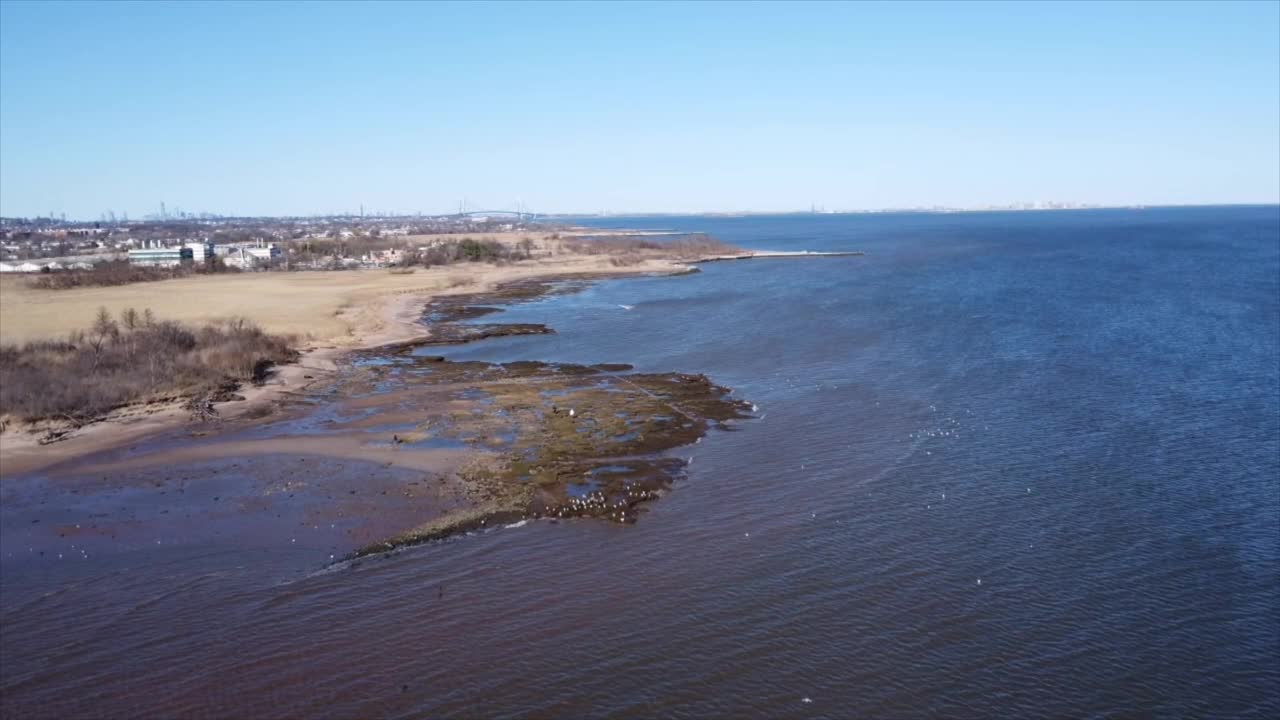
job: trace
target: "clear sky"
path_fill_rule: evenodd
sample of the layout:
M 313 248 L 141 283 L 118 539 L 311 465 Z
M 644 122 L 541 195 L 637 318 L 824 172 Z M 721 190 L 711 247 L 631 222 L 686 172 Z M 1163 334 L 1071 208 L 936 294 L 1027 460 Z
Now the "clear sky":
M 60 214 L 93 220 L 108 209 L 135 217 L 159 207 L 238 214 L 307 214 L 355 209 L 442 212 L 466 198 L 471 209 L 513 208 L 518 198 L 535 211 L 673 211 L 970 206 L 1037 200 L 1116 204 L 1280 202 L 1280 3 L 860 4 L 546 4 L 30 3 L 0 1 L 0 215 Z

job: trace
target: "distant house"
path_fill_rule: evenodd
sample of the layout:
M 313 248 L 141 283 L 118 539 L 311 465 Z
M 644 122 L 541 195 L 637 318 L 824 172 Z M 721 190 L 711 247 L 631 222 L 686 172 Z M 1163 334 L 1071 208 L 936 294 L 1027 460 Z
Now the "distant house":
M 192 249 L 188 247 L 173 247 L 169 248 L 149 248 L 128 250 L 128 260 L 133 265 L 160 267 L 170 267 L 178 265 L 184 262 L 192 262 L 194 255 Z
M 245 253 L 250 256 L 265 264 L 269 264 L 281 258 L 282 253 L 282 247 L 275 243 L 271 243 L 258 247 L 253 247 L 245 249 Z
M 381 267 L 381 266 L 394 265 L 401 263 L 405 257 L 405 253 L 402 249 L 391 249 L 366 253 L 361 256 L 361 261 L 363 264 Z
M 273 243 L 249 247 L 242 246 L 228 248 L 228 252 L 224 257 L 224 261 L 228 266 L 249 269 L 256 267 L 273 265 L 284 256 L 282 246 Z M 221 253 L 223 246 L 219 246 L 217 250 Z

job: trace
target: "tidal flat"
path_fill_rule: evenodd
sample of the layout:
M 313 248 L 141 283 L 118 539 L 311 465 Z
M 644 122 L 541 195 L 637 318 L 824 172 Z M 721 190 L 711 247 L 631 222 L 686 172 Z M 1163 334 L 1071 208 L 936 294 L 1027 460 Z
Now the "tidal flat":
M 504 306 L 577 291 L 590 283 L 585 278 L 514 282 L 484 293 L 439 297 L 424 305 L 422 337 L 350 353 L 331 378 L 304 393 L 280 400 L 260 416 L 196 423 L 139 442 L 63 463 L 7 483 L 5 509 L 24 551 L 57 553 L 70 535 L 80 538 L 73 551 L 85 556 L 129 548 L 160 534 L 180 544 L 218 540 L 251 545 L 287 543 L 313 549 L 320 565 L 360 559 L 399 548 L 526 520 L 587 518 L 631 524 L 684 474 L 686 462 L 670 452 L 750 416 L 750 405 L 702 374 L 638 373 L 625 363 L 582 365 L 526 361 L 499 363 L 448 360 L 431 352 L 434 347 L 507 336 L 554 333 L 547 325 L 495 322 Z
M 588 517 L 623 523 L 636 522 L 644 503 L 659 498 L 684 471 L 685 463 L 667 452 L 697 441 L 711 429 L 729 430 L 731 421 L 749 417 L 750 406 L 703 375 L 680 373 L 634 373 L 627 364 L 576 365 L 528 361 L 501 363 L 457 362 L 422 352 L 432 345 L 464 342 L 480 338 L 554 332 L 543 325 L 465 322 L 501 312 L 498 306 L 581 289 L 582 282 L 537 281 L 513 284 L 482 295 L 441 298 L 429 303 L 424 313 L 432 334 L 422 339 L 359 353 L 345 382 L 350 392 L 395 407 L 407 423 L 391 436 L 391 444 L 410 452 L 416 447 L 461 444 L 480 450 L 455 476 L 471 504 L 467 510 L 441 516 L 354 551 L 354 558 L 498 524 L 532 519 Z

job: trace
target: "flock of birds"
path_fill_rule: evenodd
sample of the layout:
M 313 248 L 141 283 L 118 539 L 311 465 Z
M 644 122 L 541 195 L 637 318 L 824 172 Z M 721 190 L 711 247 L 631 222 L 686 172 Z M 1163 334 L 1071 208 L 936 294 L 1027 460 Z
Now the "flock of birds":
M 571 497 L 568 502 L 548 514 L 560 518 L 572 517 L 587 514 L 604 517 L 621 522 L 636 519 L 633 513 L 629 518 L 628 511 L 635 502 L 658 498 L 658 493 L 651 490 L 628 486 L 623 497 L 611 501 L 602 491 L 594 490 L 582 496 Z

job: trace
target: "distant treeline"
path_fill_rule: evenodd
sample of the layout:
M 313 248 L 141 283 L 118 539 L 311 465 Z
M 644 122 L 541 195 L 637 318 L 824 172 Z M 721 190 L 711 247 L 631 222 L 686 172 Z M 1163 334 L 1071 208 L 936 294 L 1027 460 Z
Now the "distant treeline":
M 29 283 L 34 287 L 45 289 L 66 289 L 80 287 L 113 286 L 177 278 L 197 274 L 239 272 L 239 269 L 227 266 L 220 258 L 215 257 L 203 262 L 187 262 L 168 267 L 144 266 L 132 264 L 126 260 L 114 260 L 101 262 L 88 269 L 70 269 L 45 272 L 30 278 Z
M 0 413 L 30 421 L 60 418 L 78 423 L 89 421 L 127 404 L 162 399 L 224 396 L 241 381 L 262 382 L 273 365 L 293 361 L 297 355 L 290 338 L 267 334 L 248 320 L 239 319 L 192 328 L 174 322 L 156 320 L 151 310 L 125 310 L 118 320 L 101 308 L 90 329 L 73 332 L 66 340 L 31 342 L 21 346 L 0 344 Z
M 456 240 L 438 241 L 424 248 L 411 247 L 402 239 L 373 239 L 313 240 L 294 244 L 290 250 L 290 261 L 294 269 L 343 269 L 339 259 L 369 253 L 392 250 L 400 252 L 400 259 L 392 264 L 407 267 L 423 267 L 449 265 L 461 262 L 489 262 L 498 263 L 530 259 L 536 242 L 530 237 L 513 244 L 507 244 L 493 240 L 464 237 Z
M 571 254 L 608 255 L 620 266 L 652 256 L 681 259 L 690 259 L 739 253 L 740 249 L 705 234 L 698 233 L 678 236 L 650 236 L 632 235 L 598 236 L 561 239 L 558 234 L 547 237 L 558 244 L 558 251 Z M 528 237 L 515 244 L 506 244 L 490 240 L 477 240 L 465 238 L 458 241 L 450 241 L 419 251 L 407 253 L 401 264 L 430 266 L 454 264 L 460 262 L 490 262 L 501 263 L 532 258 L 535 243 Z
M 466 262 L 505 263 L 531 259 L 539 246 L 544 254 L 566 253 L 610 256 L 610 262 L 619 266 L 633 265 L 653 256 L 686 259 L 738 253 L 740 249 L 707 235 L 701 233 L 675 236 L 616 235 L 565 238 L 555 233 L 544 236 L 541 244 L 527 236 L 516 242 L 505 243 L 490 239 L 466 237 L 435 242 L 425 247 L 411 247 L 401 238 L 316 239 L 290 242 L 283 268 L 278 264 L 271 269 L 314 270 L 340 270 L 361 266 L 352 257 L 376 252 L 398 251 L 398 258 L 391 265 L 402 267 L 422 267 L 445 266 Z M 238 268 L 228 266 L 220 256 L 203 262 L 183 263 L 169 267 L 138 266 L 124 260 L 105 261 L 85 270 L 63 270 L 41 273 L 28 280 L 34 287 L 54 290 L 80 287 L 111 286 L 170 279 L 208 273 L 241 272 Z
M 740 249 L 703 233 L 695 233 L 687 235 L 669 236 L 618 235 L 584 237 L 565 240 L 566 250 L 582 254 L 633 255 L 656 254 L 686 259 L 741 253 Z
M 407 266 L 421 265 L 426 267 L 452 264 L 460 262 L 506 262 L 532 258 L 533 241 L 527 238 L 514 245 L 509 245 L 491 240 L 477 240 L 468 237 L 461 240 L 441 243 L 423 250 L 407 253 L 403 264 Z

